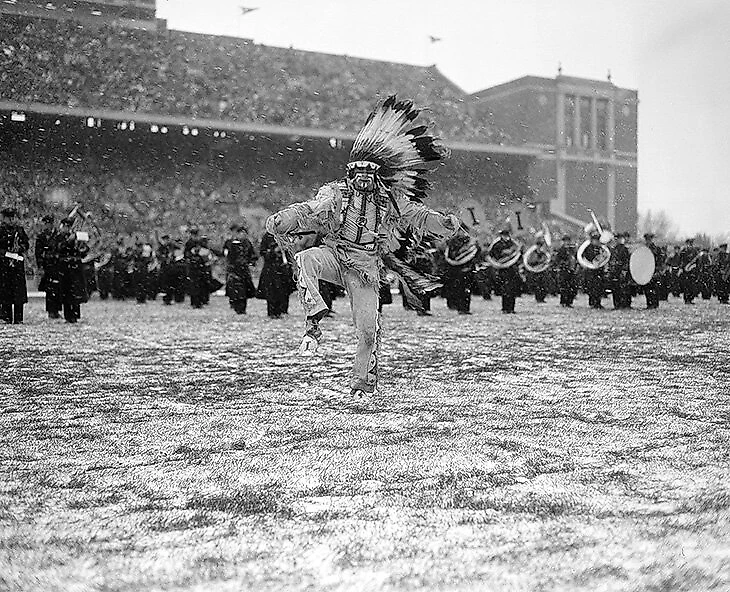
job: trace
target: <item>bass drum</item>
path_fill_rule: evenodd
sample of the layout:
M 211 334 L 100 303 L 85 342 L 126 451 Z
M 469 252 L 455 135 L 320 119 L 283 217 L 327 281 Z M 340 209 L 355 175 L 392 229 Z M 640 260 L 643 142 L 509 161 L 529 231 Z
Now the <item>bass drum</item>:
M 629 267 L 631 276 L 638 285 L 647 285 L 651 280 L 655 271 L 655 260 L 654 255 L 650 249 L 643 244 L 633 251 L 630 258 L 630 263 Z

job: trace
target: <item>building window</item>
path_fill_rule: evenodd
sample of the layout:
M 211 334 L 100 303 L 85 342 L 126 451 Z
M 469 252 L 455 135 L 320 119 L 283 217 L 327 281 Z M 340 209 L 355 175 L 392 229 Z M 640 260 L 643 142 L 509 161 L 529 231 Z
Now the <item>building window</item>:
M 587 149 L 591 148 L 592 131 L 592 127 L 591 123 L 592 119 L 591 112 L 591 99 L 587 97 L 580 97 L 580 123 L 579 136 L 580 148 Z
M 603 151 L 608 150 L 608 100 L 604 99 L 599 99 L 596 104 L 597 116 L 597 139 L 596 146 L 598 150 Z
M 564 131 L 565 145 L 569 147 L 573 146 L 574 134 L 576 98 L 574 95 L 565 95 L 564 112 Z

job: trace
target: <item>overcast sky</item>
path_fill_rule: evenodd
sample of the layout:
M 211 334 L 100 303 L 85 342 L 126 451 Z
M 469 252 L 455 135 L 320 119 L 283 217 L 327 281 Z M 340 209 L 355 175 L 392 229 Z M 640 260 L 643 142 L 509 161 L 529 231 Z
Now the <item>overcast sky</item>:
M 604 80 L 610 68 L 615 85 L 639 90 L 639 210 L 665 211 L 683 233 L 707 232 L 713 235 L 730 232 L 730 0 L 204 0 L 158 0 L 158 16 L 167 19 L 170 28 L 253 38 L 256 43 L 421 65 L 436 64 L 442 73 L 468 93 L 526 75 L 555 77 L 559 61 L 566 75 Z M 258 9 L 242 15 L 241 6 Z M 443 39 L 431 44 L 429 34 Z

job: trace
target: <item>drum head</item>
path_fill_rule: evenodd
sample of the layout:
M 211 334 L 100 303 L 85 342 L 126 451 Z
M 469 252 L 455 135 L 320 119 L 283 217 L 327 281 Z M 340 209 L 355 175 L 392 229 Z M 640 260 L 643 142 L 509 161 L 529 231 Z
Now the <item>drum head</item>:
M 642 245 L 633 252 L 630 259 L 630 273 L 635 282 L 640 285 L 647 285 L 651 280 L 655 270 L 655 260 L 652 251 L 647 247 Z

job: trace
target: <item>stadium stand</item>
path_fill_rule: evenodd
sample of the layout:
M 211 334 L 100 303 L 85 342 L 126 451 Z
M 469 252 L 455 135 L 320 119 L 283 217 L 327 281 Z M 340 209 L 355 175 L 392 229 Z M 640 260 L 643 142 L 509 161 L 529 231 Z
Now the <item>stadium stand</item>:
M 55 104 L 66 107 L 92 107 L 123 111 L 179 115 L 239 122 L 261 122 L 275 125 L 355 131 L 373 107 L 374 100 L 397 92 L 431 109 L 440 134 L 448 140 L 475 140 L 498 144 L 508 140 L 483 117 L 473 120 L 465 104 L 465 93 L 432 67 L 422 67 L 257 45 L 248 40 L 174 31 L 150 32 L 105 25 L 93 26 L 69 20 L 36 19 L 6 14 L 0 22 L 0 98 L 23 103 Z

